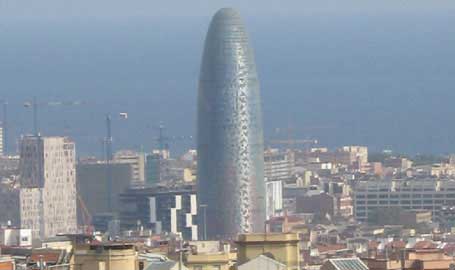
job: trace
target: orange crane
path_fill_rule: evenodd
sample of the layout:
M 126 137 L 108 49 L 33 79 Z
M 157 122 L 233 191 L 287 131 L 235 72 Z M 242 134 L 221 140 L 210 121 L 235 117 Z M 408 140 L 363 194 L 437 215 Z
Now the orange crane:
M 93 234 L 94 230 L 94 228 L 92 224 L 92 217 L 84 202 L 82 198 L 78 193 L 77 195 L 77 199 L 78 205 L 81 210 L 81 215 L 84 232 L 85 233 L 88 235 L 89 235 Z

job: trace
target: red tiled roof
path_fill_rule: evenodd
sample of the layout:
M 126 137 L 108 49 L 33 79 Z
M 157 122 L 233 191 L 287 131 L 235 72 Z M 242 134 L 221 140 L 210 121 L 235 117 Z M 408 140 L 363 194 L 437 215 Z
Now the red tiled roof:
M 348 247 L 344 244 L 317 244 L 316 247 L 320 253 L 331 251 L 342 250 L 340 249 L 345 249 Z
M 398 249 L 402 249 L 406 247 L 406 243 L 404 241 L 398 240 L 394 240 L 396 241 L 393 241 L 387 244 L 387 247 L 392 248 Z
M 41 255 L 44 262 L 57 262 L 60 255 L 59 253 L 35 253 L 30 256 L 31 261 L 36 262 L 40 261 Z
M 430 241 L 426 240 L 423 241 L 420 241 L 415 244 L 414 248 L 417 249 L 430 249 L 435 248 L 438 246 Z
M 369 241 L 368 246 L 369 249 L 377 249 L 379 245 L 379 242 L 375 241 Z

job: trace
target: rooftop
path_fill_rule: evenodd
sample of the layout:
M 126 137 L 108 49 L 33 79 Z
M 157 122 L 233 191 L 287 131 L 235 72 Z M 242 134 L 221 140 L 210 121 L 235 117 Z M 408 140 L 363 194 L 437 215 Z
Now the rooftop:
M 338 270 L 368 270 L 369 268 L 358 258 L 337 258 L 335 259 L 330 259 L 325 263 L 329 263 L 331 264 Z
M 240 234 L 236 242 L 239 244 L 249 242 L 249 243 L 260 242 L 298 242 L 299 240 L 298 234 L 294 233 L 258 233 L 256 234 Z

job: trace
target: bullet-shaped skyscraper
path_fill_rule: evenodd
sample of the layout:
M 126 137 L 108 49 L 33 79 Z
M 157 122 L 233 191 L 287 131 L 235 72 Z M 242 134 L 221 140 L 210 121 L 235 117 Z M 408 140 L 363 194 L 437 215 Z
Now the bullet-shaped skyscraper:
M 250 45 L 244 24 L 238 12 L 229 8 L 223 8 L 213 16 L 206 38 L 202 61 L 198 94 L 198 117 L 197 138 L 198 160 L 198 195 L 199 205 L 205 208 L 199 222 L 199 228 L 202 236 L 207 235 L 207 239 L 235 237 L 238 233 L 259 232 L 263 230 L 265 219 L 265 194 L 261 103 L 259 85 L 253 51 Z

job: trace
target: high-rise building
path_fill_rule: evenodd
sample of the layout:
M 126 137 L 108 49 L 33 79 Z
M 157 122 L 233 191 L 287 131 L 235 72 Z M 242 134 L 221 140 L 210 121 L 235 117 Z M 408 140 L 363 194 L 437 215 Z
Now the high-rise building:
M 276 180 L 278 181 L 267 181 L 266 184 L 266 197 L 267 195 L 266 204 L 267 208 L 266 209 L 266 213 L 267 219 L 281 214 L 283 210 L 283 184 L 281 180 Z
M 64 137 L 53 137 L 27 136 L 21 139 L 20 148 L 20 163 L 19 167 L 21 188 L 20 191 L 20 211 L 21 227 L 25 229 L 32 229 L 33 237 L 42 239 L 62 233 L 75 233 L 77 229 L 76 198 L 76 177 L 75 154 L 75 143 L 68 138 Z
M 263 138 L 261 104 L 259 85 L 253 53 L 244 25 L 240 16 L 234 9 L 223 8 L 214 15 L 206 37 L 202 61 L 198 94 L 198 125 L 197 129 L 198 177 L 198 195 L 200 205 L 206 205 L 207 221 L 207 236 L 211 238 L 232 237 L 240 233 L 262 231 L 266 214 L 263 149 Z
M 149 184 L 158 184 L 161 180 L 161 173 L 162 157 L 160 153 L 158 152 L 154 152 L 149 154 L 146 156 L 146 183 Z
M 111 162 L 107 165 L 105 161 L 82 161 L 77 164 L 77 182 L 78 192 L 86 207 L 90 214 L 93 216 L 110 212 L 109 205 L 110 200 L 113 212 L 119 209 L 120 205 L 119 198 L 118 199 L 119 194 L 129 187 L 132 182 L 132 165 L 128 163 Z M 107 188 L 108 167 L 109 166 L 112 175 L 110 193 Z

